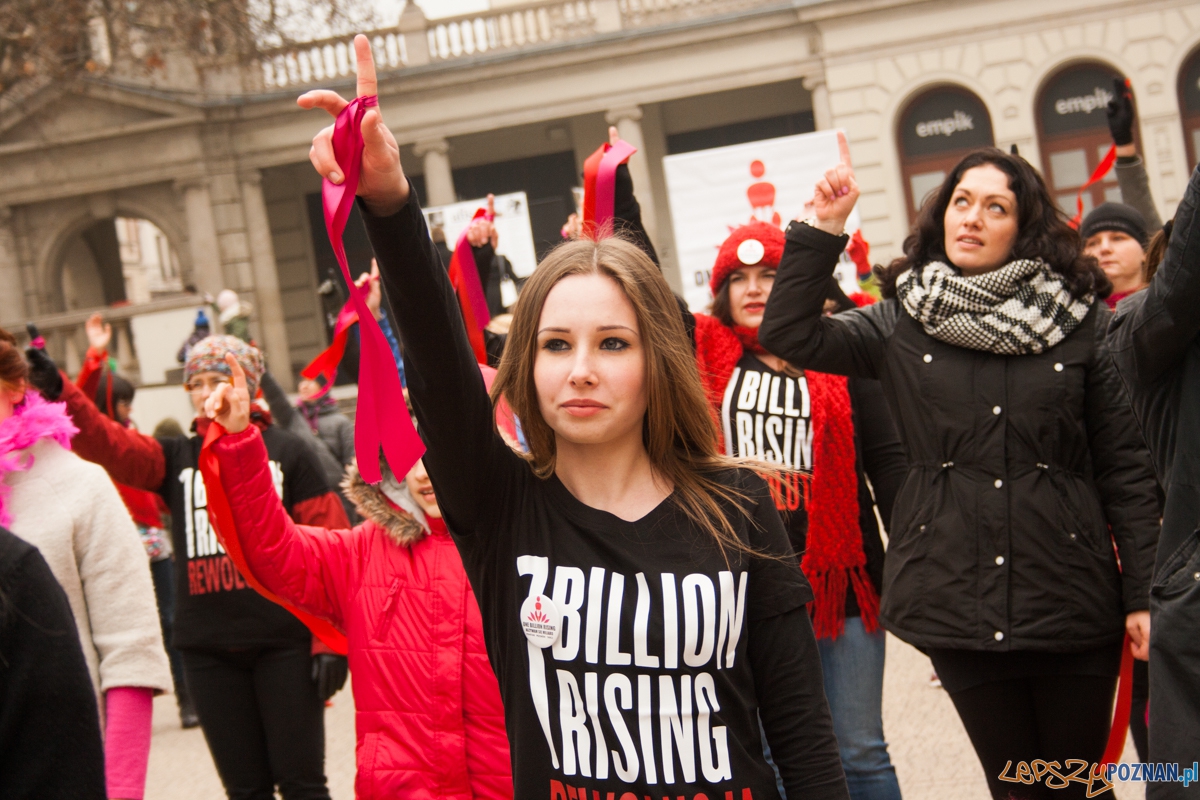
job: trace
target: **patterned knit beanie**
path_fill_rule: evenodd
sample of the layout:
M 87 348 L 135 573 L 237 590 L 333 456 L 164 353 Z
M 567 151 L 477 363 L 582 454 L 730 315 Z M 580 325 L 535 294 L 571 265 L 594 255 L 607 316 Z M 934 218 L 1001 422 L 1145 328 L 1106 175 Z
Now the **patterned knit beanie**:
M 721 246 L 714 264 L 710 281 L 710 289 L 713 295 L 717 295 L 726 280 L 733 271 L 745 267 L 759 266 L 771 268 L 776 268 L 781 260 L 785 243 L 784 233 L 777 227 L 757 220 L 733 230 Z
M 197 374 L 208 372 L 215 372 L 231 377 L 231 369 L 225 361 L 225 354 L 231 352 L 246 374 L 247 386 L 251 399 L 255 397 L 264 368 L 261 354 L 258 349 L 236 337 L 228 335 L 214 335 L 202 339 L 191 347 L 184 370 L 184 383 L 187 384 Z

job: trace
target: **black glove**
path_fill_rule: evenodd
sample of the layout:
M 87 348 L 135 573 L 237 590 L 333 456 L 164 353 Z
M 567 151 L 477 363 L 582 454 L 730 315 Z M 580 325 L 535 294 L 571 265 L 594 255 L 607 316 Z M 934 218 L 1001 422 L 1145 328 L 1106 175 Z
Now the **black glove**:
M 1114 97 L 1107 105 L 1106 110 L 1107 120 L 1113 142 L 1118 146 L 1128 145 L 1133 143 L 1134 110 L 1132 100 L 1132 95 L 1124 79 L 1119 77 L 1113 79 L 1114 87 Z
M 29 366 L 28 381 L 41 395 L 45 399 L 49 401 L 56 401 L 62 393 L 63 387 L 63 381 L 62 376 L 56 364 L 42 348 L 28 347 L 26 351 L 26 359 Z
M 320 653 L 313 656 L 312 663 L 312 679 L 316 685 L 318 694 L 322 702 L 327 701 L 344 686 L 348 675 L 348 662 L 345 656 L 324 653 Z

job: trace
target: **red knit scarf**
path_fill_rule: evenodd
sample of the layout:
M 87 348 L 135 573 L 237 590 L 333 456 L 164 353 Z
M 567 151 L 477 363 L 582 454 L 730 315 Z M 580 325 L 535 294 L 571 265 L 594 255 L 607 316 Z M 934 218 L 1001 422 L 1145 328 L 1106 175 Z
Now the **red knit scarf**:
M 846 592 L 853 588 L 866 631 L 878 630 L 879 597 L 868 575 L 859 519 L 858 482 L 852 412 L 846 377 L 808 371 L 804 372 L 810 393 L 814 436 L 814 466 L 807 498 L 808 531 L 801 568 L 813 587 L 814 600 L 809 609 L 817 638 L 836 638 L 844 631 Z M 711 406 L 719 415 L 728 381 L 745 351 L 765 353 L 757 341 L 757 329 L 728 328 L 712 317 L 698 314 L 696 318 L 696 351 L 701 377 Z

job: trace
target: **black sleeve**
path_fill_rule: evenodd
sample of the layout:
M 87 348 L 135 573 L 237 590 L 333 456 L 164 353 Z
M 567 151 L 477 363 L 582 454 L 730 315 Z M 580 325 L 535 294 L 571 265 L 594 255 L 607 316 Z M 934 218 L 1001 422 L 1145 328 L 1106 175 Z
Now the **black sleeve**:
M 886 341 L 895 325 L 895 303 L 887 301 L 828 317 L 823 313 L 831 276 L 848 239 L 846 235 L 834 236 L 807 224 L 792 222 L 788 226 L 784 251 L 759 332 L 760 342 L 767 350 L 797 367 L 835 374 L 877 378 L 883 365 Z
M 475 262 L 481 285 L 486 293 L 491 277 L 495 255 L 495 250 L 488 241 L 479 247 L 472 247 L 472 253 Z
M 1109 351 L 1105 334 L 1111 314 L 1102 301 L 1096 301 L 1091 313 L 1100 315 L 1096 322 L 1096 338 L 1087 374 L 1084 412 L 1095 483 L 1121 560 L 1123 596 L 1126 613 L 1149 609 L 1149 593 L 1159 534 L 1159 508 L 1156 479 L 1150 455 L 1121 379 Z
M 908 469 L 906 453 L 896 428 L 880 382 L 876 380 L 857 378 L 849 381 L 857 439 L 863 469 L 871 483 L 876 503 L 885 525 L 889 525 L 895 499 L 907 475 Z
M 260 380 L 260 386 L 273 418 L 283 428 L 290 429 L 297 412 L 288 399 L 283 389 L 278 383 L 270 371 L 264 371 Z
M 773 758 L 779 770 L 789 800 L 848 800 L 849 794 L 824 690 L 821 663 L 813 630 L 806 608 L 800 607 L 765 619 L 749 621 L 748 654 L 754 677 L 760 717 Z
M 279 460 L 283 475 L 283 503 L 290 516 L 294 505 L 330 492 L 331 488 L 308 442 L 300 438 L 297 434 L 276 427 L 270 434 L 270 440 L 276 453 L 271 453 L 271 457 Z M 317 440 L 312 443 L 324 445 Z
M 1127 380 L 1145 387 L 1182 363 L 1185 354 L 1200 331 L 1200 314 L 1196 311 L 1200 302 L 1200 217 L 1197 212 L 1200 201 L 1200 166 L 1193 173 L 1182 200 L 1176 210 L 1173 229 L 1166 254 L 1149 286 L 1141 293 L 1140 302 L 1116 318 L 1109 335 L 1113 354 Z
M 632 177 L 627 164 L 620 164 L 616 170 L 614 192 L 614 230 L 625 234 L 646 253 L 655 264 L 661 268 L 659 259 L 642 221 L 640 206 L 634 194 Z
M 105 798 L 105 765 L 97 703 L 68 600 L 40 553 L 5 530 L 0 529 L 0 550 L 4 550 L 0 579 L 0 782 L 4 797 L 101 799 Z
M 766 482 L 760 477 L 747 470 L 741 470 L 739 476 L 743 490 L 754 505 L 750 527 L 749 544 L 758 555 L 751 556 L 749 562 L 749 593 L 746 612 L 749 620 L 768 618 L 805 605 L 813 600 L 814 596 L 810 585 L 799 566 L 799 561 Z
M 492 405 L 465 331 L 455 294 L 426 227 L 426 223 L 413 193 L 404 208 L 389 217 L 377 217 L 361 206 L 364 223 L 378 261 L 390 319 L 396 324 L 404 349 L 408 387 L 422 435 L 429 448 L 423 459 L 448 522 L 460 545 L 486 524 L 491 527 L 503 524 L 496 514 L 487 513 L 493 497 L 504 497 L 525 466 L 494 430 Z

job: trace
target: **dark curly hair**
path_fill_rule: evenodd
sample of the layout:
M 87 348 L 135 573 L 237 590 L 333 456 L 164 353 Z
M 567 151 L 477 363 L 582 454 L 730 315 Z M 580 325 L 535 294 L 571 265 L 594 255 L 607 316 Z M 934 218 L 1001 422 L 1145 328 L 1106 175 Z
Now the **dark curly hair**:
M 1085 255 L 1081 238 L 1054 201 L 1041 175 L 1025 159 L 994 148 L 987 148 L 971 152 L 955 166 L 936 193 L 930 195 L 922 205 L 912 232 L 903 243 L 903 256 L 894 260 L 886 267 L 876 267 L 874 272 L 884 298 L 895 297 L 897 278 L 910 268 L 920 268 L 932 261 L 946 261 L 944 218 L 954 191 L 967 171 L 976 167 L 991 165 L 1007 174 L 1010 189 L 1016 197 L 1018 216 L 1018 233 L 1010 259 L 1040 258 L 1062 277 L 1070 293 L 1077 298 L 1090 292 L 1103 299 L 1112 292 L 1112 285 L 1093 257 Z

